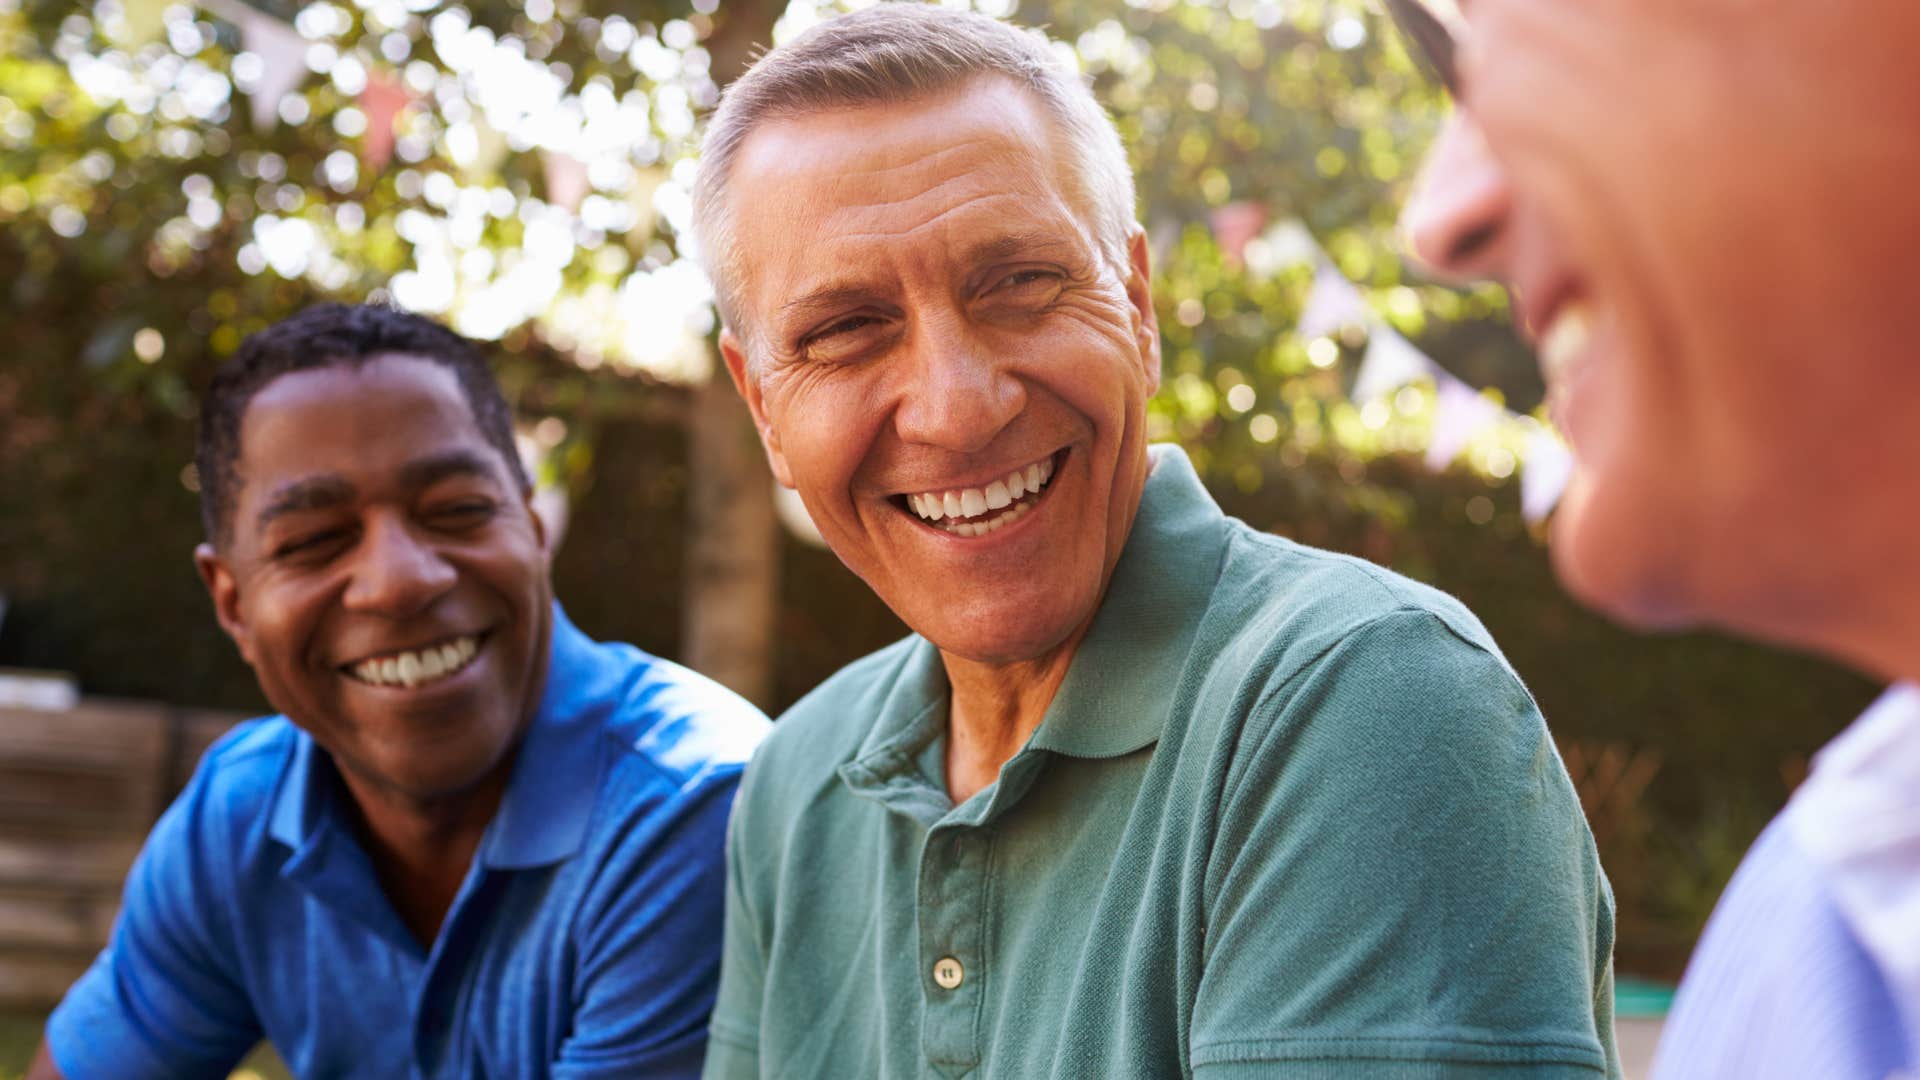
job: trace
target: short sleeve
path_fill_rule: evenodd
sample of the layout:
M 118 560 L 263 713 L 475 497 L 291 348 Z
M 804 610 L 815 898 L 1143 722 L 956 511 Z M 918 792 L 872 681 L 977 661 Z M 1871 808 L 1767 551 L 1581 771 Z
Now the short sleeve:
M 47 1042 L 57 1067 L 68 1080 L 120 1080 L 225 1074 L 261 1039 L 261 1029 L 237 975 L 238 962 L 221 922 L 232 890 L 233 823 L 223 819 L 211 791 L 218 758 L 210 752 L 185 790 L 153 828 L 130 872 L 109 944 L 65 997 L 47 1022 Z
M 1190 1039 L 1196 1077 L 1617 1077 L 1611 1018 L 1611 903 L 1578 802 L 1532 700 L 1501 658 L 1424 609 L 1385 614 L 1331 645 L 1319 659 L 1258 703 L 1227 785 L 1207 884 L 1204 964 Z
M 722 858 L 728 816 L 739 772 L 731 769 L 684 795 L 684 804 L 655 828 L 627 837 L 615 855 L 620 865 L 606 867 L 588 923 L 579 931 L 581 953 L 573 1028 L 551 1070 L 555 1080 L 584 1080 L 597 1077 L 692 1078 L 699 1073 L 719 970 L 714 943 L 721 936 L 726 873 Z
M 759 1075 L 758 1051 L 760 1010 L 765 984 L 765 959 L 762 929 L 748 897 L 750 886 L 745 870 L 752 841 L 746 825 L 748 793 L 743 789 L 740 808 L 733 816 L 727 841 L 727 891 L 725 926 L 719 992 L 713 1016 L 703 1076 L 708 1080 L 755 1080 Z

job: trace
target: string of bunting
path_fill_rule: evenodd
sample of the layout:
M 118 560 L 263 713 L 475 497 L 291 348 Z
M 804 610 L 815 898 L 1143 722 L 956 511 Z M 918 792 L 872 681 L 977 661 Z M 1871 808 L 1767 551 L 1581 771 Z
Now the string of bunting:
M 1340 271 L 1300 221 L 1282 219 L 1256 236 L 1248 237 L 1244 228 L 1221 229 L 1222 221 L 1241 226 L 1249 215 L 1243 213 L 1215 219 L 1216 236 L 1231 261 L 1244 264 L 1250 271 L 1267 275 L 1304 263 L 1313 263 L 1314 277 L 1295 329 L 1303 340 L 1335 336 L 1353 327 L 1365 330 L 1368 343 L 1349 395 L 1356 406 L 1383 399 L 1410 384 L 1431 380 L 1436 390 L 1433 430 L 1425 456 L 1428 469 L 1442 471 L 1481 434 L 1498 425 L 1513 425 L 1528 429 L 1521 467 L 1522 514 L 1530 523 L 1544 520 L 1563 494 L 1572 471 L 1572 455 L 1559 436 L 1532 419 L 1503 408 L 1443 368 L 1372 312 L 1361 293 Z

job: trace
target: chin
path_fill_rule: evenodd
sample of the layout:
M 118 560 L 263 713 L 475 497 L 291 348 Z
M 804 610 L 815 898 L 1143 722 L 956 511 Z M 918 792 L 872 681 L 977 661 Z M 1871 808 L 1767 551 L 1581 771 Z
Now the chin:
M 1681 631 L 1699 625 L 1677 548 L 1678 531 L 1653 508 L 1609 507 L 1590 484 L 1577 474 L 1555 513 L 1551 526 L 1550 557 L 1558 580 L 1577 601 L 1619 623 L 1642 631 Z
M 1008 620 L 997 620 L 995 625 L 985 626 L 936 628 L 933 633 L 921 633 L 944 654 L 981 664 L 1006 665 L 1042 659 L 1052 653 L 1073 636 L 1080 624 L 1063 625 L 1065 620 L 1040 624 L 1014 625 Z

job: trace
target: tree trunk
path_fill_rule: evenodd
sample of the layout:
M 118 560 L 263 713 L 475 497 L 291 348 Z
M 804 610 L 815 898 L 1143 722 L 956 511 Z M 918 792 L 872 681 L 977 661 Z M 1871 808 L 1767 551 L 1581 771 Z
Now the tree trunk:
M 746 409 L 724 373 L 718 371 L 703 385 L 695 388 L 688 428 L 690 473 L 682 637 L 685 662 L 765 708 L 772 707 L 773 627 L 778 613 L 779 545 L 768 471 Z
M 765 708 L 773 708 L 773 631 L 778 616 L 780 545 L 772 498 L 771 479 L 748 413 L 716 358 L 713 376 L 695 390 L 687 429 L 690 474 L 681 652 L 685 662 Z M 754 45 L 768 43 L 781 6 L 764 0 L 745 0 L 717 10 L 715 29 L 706 42 L 716 79 L 728 83 L 747 68 Z

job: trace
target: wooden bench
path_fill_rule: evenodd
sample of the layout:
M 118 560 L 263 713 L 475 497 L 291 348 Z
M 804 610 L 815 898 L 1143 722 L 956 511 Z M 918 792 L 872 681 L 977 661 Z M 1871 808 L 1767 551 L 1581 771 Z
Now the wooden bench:
M 52 1006 L 105 943 L 118 907 L 121 883 L 153 821 L 185 782 L 204 749 L 243 716 L 136 702 L 84 698 L 74 709 L 51 711 L 0 707 L 0 1008 L 36 1009 Z

